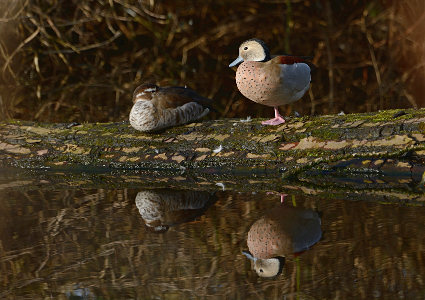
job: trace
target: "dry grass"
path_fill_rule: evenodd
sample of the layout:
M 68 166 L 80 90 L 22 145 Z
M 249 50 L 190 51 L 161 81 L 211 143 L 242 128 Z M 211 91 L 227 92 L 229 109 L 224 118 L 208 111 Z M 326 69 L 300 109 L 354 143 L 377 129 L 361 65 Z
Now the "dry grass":
M 211 117 L 270 116 L 271 109 L 251 103 L 242 97 L 236 88 L 233 71 L 227 67 L 236 55 L 239 42 L 251 37 L 260 37 L 268 43 L 273 53 L 290 52 L 294 54 L 314 56 L 313 62 L 319 67 L 313 76 L 313 84 L 309 95 L 294 105 L 285 107 L 286 113 L 296 110 L 304 114 L 371 111 L 380 109 L 423 106 L 425 53 L 424 39 L 425 13 L 423 1 L 418 0 L 390 1 L 299 1 L 272 1 L 252 2 L 219 0 L 212 2 L 175 1 L 171 4 L 153 0 L 119 0 L 77 1 L 55 0 L 20 1 L 2 2 L 0 21 L 0 116 L 43 121 L 119 121 L 127 118 L 132 91 L 136 85 L 145 80 L 152 80 L 162 84 L 190 85 L 204 95 L 215 99 L 221 113 Z

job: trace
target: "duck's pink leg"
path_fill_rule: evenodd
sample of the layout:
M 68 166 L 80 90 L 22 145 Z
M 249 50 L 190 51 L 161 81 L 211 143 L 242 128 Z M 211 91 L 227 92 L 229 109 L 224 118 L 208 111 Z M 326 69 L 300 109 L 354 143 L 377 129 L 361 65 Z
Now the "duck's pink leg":
M 278 125 L 284 123 L 285 123 L 285 121 L 284 119 L 280 114 L 278 110 L 278 107 L 274 107 L 275 114 L 275 118 L 265 121 L 262 122 L 263 125 Z
M 283 205 L 286 196 L 288 196 L 288 194 L 281 194 L 281 202 Z

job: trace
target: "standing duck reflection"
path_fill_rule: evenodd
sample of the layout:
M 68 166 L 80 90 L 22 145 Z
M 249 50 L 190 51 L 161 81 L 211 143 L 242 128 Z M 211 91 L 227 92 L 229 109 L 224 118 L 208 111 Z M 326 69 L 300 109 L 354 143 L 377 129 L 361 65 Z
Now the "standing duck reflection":
M 278 206 L 267 211 L 265 215 L 255 222 L 251 227 L 248 233 L 247 242 L 249 252 L 243 252 L 252 262 L 253 267 L 257 274 L 262 277 L 271 277 L 281 274 L 286 256 L 292 254 L 298 254 L 306 250 L 319 241 L 322 235 L 321 226 L 321 220 L 319 214 L 313 210 L 291 206 L 283 204 L 284 196 L 282 194 L 282 203 Z
M 216 201 L 216 196 L 208 192 L 200 191 L 192 191 L 165 189 L 159 189 L 155 190 L 140 191 L 135 198 L 136 205 L 147 227 L 151 229 L 155 232 L 165 232 L 172 226 L 191 221 L 200 216 Z

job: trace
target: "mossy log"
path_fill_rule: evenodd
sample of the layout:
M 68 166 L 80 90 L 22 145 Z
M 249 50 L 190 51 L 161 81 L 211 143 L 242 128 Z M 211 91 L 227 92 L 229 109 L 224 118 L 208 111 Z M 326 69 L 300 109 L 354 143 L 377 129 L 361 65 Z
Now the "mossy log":
M 78 168 L 97 169 L 116 169 L 165 170 L 174 174 L 187 173 L 229 174 L 244 173 L 256 174 L 273 173 L 286 177 L 296 174 L 301 179 L 317 174 L 341 172 L 386 172 L 390 174 L 406 174 L 420 181 L 425 170 L 423 163 L 425 156 L 425 109 L 418 110 L 390 110 L 364 114 L 330 115 L 312 117 L 288 118 L 286 123 L 279 126 L 263 126 L 258 119 L 253 120 L 225 119 L 206 121 L 169 129 L 156 133 L 144 133 L 138 132 L 129 126 L 128 122 L 85 124 L 43 124 L 16 120 L 0 123 L 0 162 L 3 167 L 66 169 Z

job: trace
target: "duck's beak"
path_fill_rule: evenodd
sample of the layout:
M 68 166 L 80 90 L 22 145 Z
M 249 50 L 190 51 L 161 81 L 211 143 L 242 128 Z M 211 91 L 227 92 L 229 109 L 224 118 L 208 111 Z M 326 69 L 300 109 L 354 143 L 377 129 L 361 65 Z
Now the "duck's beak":
M 237 56 L 239 57 L 233 61 L 229 66 L 230 67 L 236 66 L 237 65 L 244 61 L 242 57 L 241 56 Z
M 258 258 L 253 257 L 248 251 L 242 251 L 242 255 L 243 253 L 247 258 L 251 260 L 255 263 L 257 259 Z

